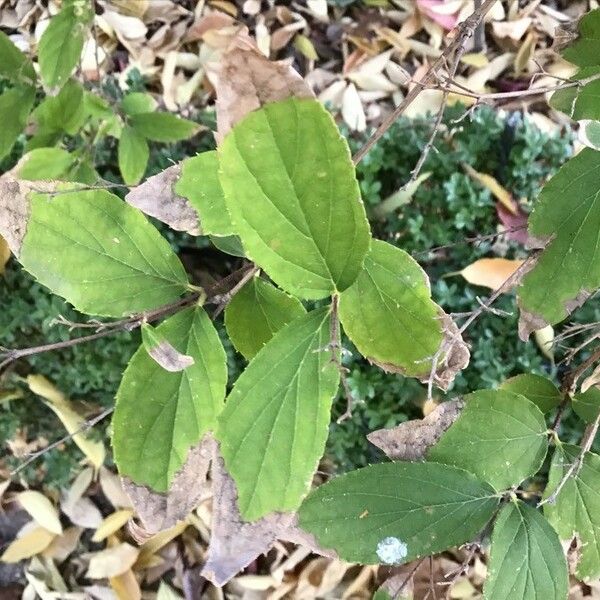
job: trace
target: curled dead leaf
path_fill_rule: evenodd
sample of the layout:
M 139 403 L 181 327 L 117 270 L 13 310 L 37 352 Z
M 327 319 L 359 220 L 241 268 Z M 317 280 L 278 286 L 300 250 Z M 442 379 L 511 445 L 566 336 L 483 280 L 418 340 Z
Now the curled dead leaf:
M 249 36 L 239 34 L 231 43 L 225 52 L 218 66 L 209 70 L 208 75 L 216 90 L 217 131 L 217 141 L 221 141 L 231 128 L 248 114 L 268 103 L 276 102 L 290 97 L 305 98 L 314 98 L 313 93 L 298 73 L 286 61 L 277 62 L 269 61 L 256 47 Z
M 440 404 L 437 408 L 422 419 L 405 422 L 393 428 L 374 431 L 367 435 L 368 440 L 383 451 L 390 459 L 408 461 L 423 460 L 428 449 L 436 443 L 442 435 L 458 418 L 464 406 L 464 402 L 460 400 L 453 400 Z
M 175 474 L 169 493 L 159 493 L 146 486 L 137 484 L 128 478 L 123 478 L 122 483 L 125 491 L 129 497 L 144 527 L 148 533 L 155 533 L 161 530 L 169 528 L 185 518 L 199 503 L 202 496 L 206 491 L 205 483 L 213 451 L 214 439 L 210 436 L 206 436 L 196 446 L 190 449 L 186 461 L 181 469 Z
M 523 260 L 513 260 L 502 258 L 484 258 L 478 260 L 461 270 L 460 273 L 466 281 L 472 284 L 489 288 L 493 290 L 500 288 L 523 263 Z
M 198 235 L 202 233 L 197 213 L 187 199 L 175 193 L 175 186 L 181 174 L 181 165 L 174 165 L 149 178 L 143 183 L 131 189 L 125 199 L 131 205 L 139 209 L 146 214 L 155 218 L 165 223 L 175 230 L 187 232 L 191 235 Z

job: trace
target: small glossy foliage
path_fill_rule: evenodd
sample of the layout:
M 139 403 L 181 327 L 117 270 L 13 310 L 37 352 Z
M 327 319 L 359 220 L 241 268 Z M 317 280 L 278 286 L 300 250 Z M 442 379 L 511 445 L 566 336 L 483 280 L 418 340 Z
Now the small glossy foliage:
M 600 247 L 598 240 L 600 229 L 600 152 L 585 148 L 581 153 L 569 160 L 543 188 L 529 221 L 529 234 L 546 246 L 532 270 L 525 275 L 519 291 L 519 300 L 522 313 L 521 318 L 536 320 L 535 328 L 543 322 L 553 324 L 560 322 L 591 293 L 600 287 Z
M 150 140 L 160 142 L 173 142 L 186 139 L 192 136 L 198 131 L 199 127 L 195 122 L 181 118 L 169 113 L 157 112 L 151 112 L 147 113 L 136 113 L 130 117 L 130 124 L 137 133 Z
M 322 547 L 335 549 L 344 560 L 353 562 L 399 564 L 461 544 L 475 537 L 491 518 L 500 500 L 492 488 L 465 471 L 451 466 L 429 463 L 410 463 L 398 462 L 371 466 L 337 477 L 313 491 L 303 503 L 299 511 L 300 527 L 314 534 Z
M 28 153 L 24 156 L 19 164 L 18 173 L 19 178 L 33 181 L 47 179 L 61 179 L 72 166 L 76 162 L 76 158 L 67 151 L 60 148 L 38 148 Z
M 143 177 L 148 162 L 149 154 L 149 148 L 146 139 L 130 126 L 125 126 L 121 133 L 118 146 L 118 158 L 119 168 L 124 181 L 128 185 L 136 185 Z
M 235 232 L 226 205 L 218 174 L 219 166 L 219 159 L 216 151 L 209 151 L 187 159 L 181 163 L 181 175 L 175 186 L 176 193 L 188 199 L 197 212 L 199 217 L 203 232 L 208 235 L 219 236 L 232 236 Z
M 149 113 L 155 110 L 158 104 L 150 94 L 141 92 L 133 92 L 133 93 L 126 94 L 121 102 L 121 107 L 124 112 L 129 115 L 133 115 L 141 113 Z
M 329 425 L 331 404 L 339 383 L 339 371 L 332 362 L 328 346 L 330 338 L 330 323 L 329 308 L 320 308 L 296 319 L 279 331 L 256 355 L 234 385 L 219 421 L 218 438 L 221 442 L 221 451 L 227 468 L 237 484 L 240 514 L 247 520 L 255 520 L 273 511 L 295 510 L 310 487 L 312 476 L 323 453 Z
M 575 573 L 579 579 L 594 578 L 600 576 L 600 455 L 588 452 L 584 458 L 580 470 L 572 475 L 559 493 L 555 503 L 545 503 L 544 508 L 545 514 L 563 541 L 571 541 L 574 537 L 578 537 L 578 551 L 579 558 Z M 580 455 L 580 447 L 563 445 L 556 449 L 550 470 L 548 482 L 544 497 L 550 496 L 560 482 L 572 463 Z
M 0 31 L 0 76 L 5 77 L 17 83 L 33 83 L 36 77 L 34 68 L 32 63 L 27 57 L 10 39 L 3 31 Z
M 503 382 L 499 389 L 522 395 L 532 402 L 544 413 L 548 412 L 559 405 L 562 399 L 562 395 L 556 386 L 548 379 L 542 376 L 530 373 L 515 376 Z
M 87 314 L 118 317 L 153 308 L 177 299 L 187 288 L 187 278 L 182 265 L 166 241 L 141 213 L 110 193 L 100 190 L 80 192 L 65 190 L 52 197 L 35 193 L 30 194 L 30 215 L 19 258 L 24 267 L 44 285 Z
M 268 105 L 250 114 L 233 128 L 219 148 L 221 170 L 220 177 L 232 221 L 248 255 L 284 290 L 304 298 L 324 298 L 337 290 L 342 291 L 352 285 L 361 270 L 370 242 L 369 226 L 366 217 L 347 144 L 340 134 L 332 118 L 318 101 L 290 99 Z
M 568 88 L 556 91 L 552 96 L 550 100 L 550 105 L 557 110 L 563 112 L 575 120 L 592 119 L 600 120 L 600 106 L 597 100 L 600 93 L 600 66 L 593 66 L 581 68 L 574 78 L 582 82 L 581 86 Z
M 587 423 L 593 423 L 600 412 L 600 389 L 593 387 L 584 392 L 577 394 L 573 397 L 572 404 L 573 409 L 577 415 Z
M 35 90 L 33 87 L 17 86 L 6 91 L 0 95 L 0 160 L 9 153 L 18 137 L 26 126 L 27 118 L 32 107 L 35 97 Z
M 259 277 L 253 277 L 233 298 L 225 310 L 225 324 L 229 336 L 236 349 L 249 361 L 273 336 L 281 328 L 306 312 L 300 301 L 294 297 L 290 296 Z
M 121 475 L 130 477 L 135 483 L 146 485 L 158 492 L 167 492 L 174 475 L 184 465 L 189 449 L 198 443 L 206 432 L 215 428 L 217 417 L 223 406 L 227 376 L 225 353 L 213 324 L 202 308 L 189 308 L 169 318 L 156 328 L 157 334 L 168 341 L 177 351 L 194 359 L 194 364 L 178 372 L 168 372 L 152 359 L 143 345 L 135 353 L 126 370 L 119 388 L 113 422 L 113 444 L 115 459 Z
M 562 54 L 566 60 L 580 67 L 586 67 L 600 65 L 600 54 L 598 49 L 600 48 L 600 9 L 596 9 L 591 11 L 582 17 L 579 23 L 579 30 L 577 39 L 564 50 Z
M 37 125 L 36 136 L 43 136 L 50 133 L 63 132 L 73 135 L 79 131 L 89 113 L 84 100 L 84 91 L 82 85 L 78 82 L 69 80 L 63 87 L 57 96 L 48 96 L 33 110 L 32 117 Z
M 428 459 L 460 467 L 473 473 L 499 490 L 504 490 L 519 483 L 539 470 L 545 457 L 548 445 L 545 420 L 540 410 L 523 396 L 500 390 L 485 390 L 472 393 L 465 397 L 465 406 L 460 416 L 442 436 L 438 443 L 430 449 L 427 455 Z
M 65 84 L 74 69 L 80 58 L 83 47 L 85 31 L 86 26 L 92 15 L 88 7 L 72 3 L 64 6 L 56 16 L 52 17 L 39 42 L 38 57 L 42 79 L 48 88 L 59 88 Z
M 519 501 L 508 503 L 501 511 L 495 522 L 492 538 L 491 555 L 487 578 L 484 588 L 484 600 L 566 600 L 568 592 L 568 576 L 566 560 L 556 532 L 544 517 L 541 512 Z
M 439 308 L 431 299 L 427 275 L 407 253 L 385 242 L 373 241 L 370 252 L 366 256 L 364 267 L 355 283 L 340 295 L 340 319 L 345 332 L 363 355 L 371 361 L 410 376 L 427 376 L 431 370 L 430 358 L 436 353 L 442 340 L 442 325 Z

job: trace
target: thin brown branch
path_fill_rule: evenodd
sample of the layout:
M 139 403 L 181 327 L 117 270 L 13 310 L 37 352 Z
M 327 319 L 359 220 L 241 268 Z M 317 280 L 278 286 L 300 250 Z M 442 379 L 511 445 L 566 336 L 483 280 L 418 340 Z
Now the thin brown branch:
M 372 135 L 353 157 L 353 163 L 357 165 L 393 124 L 415 100 L 423 90 L 436 82 L 440 71 L 446 66 L 448 59 L 455 56 L 457 52 L 465 48 L 468 40 L 473 36 L 475 31 L 486 14 L 490 11 L 497 0 L 484 0 L 480 7 L 473 12 L 466 20 L 459 25 L 457 35 L 444 52 L 434 63 L 422 79 L 411 88 L 404 99 L 380 125 Z
M 252 266 L 242 277 L 227 293 L 222 295 L 219 297 L 217 309 L 213 312 L 213 319 L 217 318 L 231 300 L 254 275 L 259 271 L 258 267 Z

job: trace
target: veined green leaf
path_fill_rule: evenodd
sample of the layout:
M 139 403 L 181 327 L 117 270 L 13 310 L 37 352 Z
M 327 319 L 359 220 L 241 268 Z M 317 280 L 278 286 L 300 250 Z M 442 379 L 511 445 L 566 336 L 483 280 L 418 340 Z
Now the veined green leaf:
M 29 219 L 18 257 L 23 266 L 44 285 L 73 304 L 77 309 L 88 314 L 118 317 L 153 308 L 177 299 L 187 288 L 187 279 L 183 267 L 166 241 L 141 213 L 105 190 L 81 191 L 66 190 L 52 198 L 38 193 L 29 193 Z
M 219 147 L 221 182 L 232 221 L 248 255 L 283 289 L 300 297 L 319 299 L 348 288 L 357 279 L 370 243 L 369 228 L 347 144 L 340 135 L 332 118 L 317 100 L 288 99 L 268 105 L 248 115 L 233 128 Z
M 133 93 L 126 94 L 121 102 L 121 107 L 124 112 L 129 115 L 133 115 L 141 113 L 149 113 L 155 110 L 157 106 L 157 103 L 153 96 L 147 93 L 139 92 L 133 92 Z
M 202 227 L 204 233 L 216 236 L 230 236 L 235 234 L 226 205 L 218 174 L 219 166 L 219 159 L 216 151 L 209 151 L 187 159 L 181 163 L 181 175 L 175 186 L 175 191 L 180 195 L 188 199 L 198 213 Z
M 178 372 L 194 364 L 194 358 L 188 355 L 183 354 L 176 349 L 158 330 L 148 323 L 144 323 L 141 327 L 142 340 L 145 350 L 152 359 L 164 369 L 170 372 Z
M 124 181 L 128 185 L 136 185 L 140 181 L 144 174 L 148 162 L 149 154 L 148 143 L 144 137 L 131 127 L 125 126 L 122 131 L 118 147 L 118 156 L 119 168 Z
M 572 404 L 573 409 L 577 415 L 587 423 L 593 423 L 600 412 L 600 389 L 593 387 L 584 392 L 577 394 L 573 397 Z
M 525 275 L 518 290 L 521 315 L 519 326 L 520 334 L 525 340 L 531 331 L 539 329 L 547 324 L 556 324 L 564 319 L 600 286 L 600 245 L 598 241 L 600 234 L 600 153 L 587 148 L 568 161 L 544 187 L 529 219 L 529 234 L 543 251 L 532 270 Z
M 36 79 L 35 71 L 32 63 L 29 59 L 11 40 L 3 31 L 0 31 L 0 75 L 9 79 L 16 83 L 34 84 Z
M 492 488 L 465 471 L 451 466 L 429 463 L 398 462 L 373 465 L 340 476 L 314 490 L 306 499 L 299 510 L 300 527 L 315 535 L 322 547 L 335 549 L 343 560 L 370 564 L 374 563 L 399 564 L 446 549 L 473 539 L 489 521 L 498 506 L 499 498 Z
M 113 444 L 115 459 L 121 474 L 130 478 L 136 483 L 146 485 L 158 492 L 167 492 L 174 476 L 184 464 L 190 448 L 198 443 L 206 432 L 215 428 L 217 416 L 223 407 L 227 377 L 226 356 L 214 326 L 203 309 L 199 307 L 186 309 L 169 318 L 156 328 L 157 334 L 168 341 L 177 351 L 194 359 L 194 364 L 178 372 L 167 372 L 151 358 L 143 345 L 135 353 L 125 372 L 119 388 L 113 420 Z
M 302 304 L 297 298 L 290 296 L 259 277 L 254 277 L 235 295 L 225 310 L 225 323 L 229 337 L 237 350 L 249 361 L 273 336 L 281 328 L 306 312 Z
M 29 152 L 19 161 L 18 170 L 17 170 L 19 178 L 31 181 L 49 179 L 60 179 L 69 169 L 75 162 L 75 157 L 65 150 L 58 148 L 38 148 Z
M 428 452 L 427 456 L 429 460 L 457 466 L 473 473 L 499 490 L 504 490 L 519 483 L 539 470 L 547 452 L 548 443 L 546 423 L 540 409 L 523 396 L 501 390 L 481 390 L 464 397 L 465 405 L 459 417 Z
M 579 128 L 579 140 L 588 147 L 594 150 L 600 150 L 600 121 L 588 120 L 582 120 L 578 122 Z
M 312 476 L 323 453 L 328 431 L 331 405 L 339 384 L 339 371 L 332 362 L 328 346 L 330 339 L 329 307 L 315 310 L 294 320 L 279 331 L 257 354 L 236 382 L 219 419 L 218 438 L 221 442 L 221 451 L 228 470 L 237 484 L 240 514 L 247 520 L 255 520 L 273 511 L 295 510 L 310 487 Z
M 545 503 L 544 508 L 545 515 L 563 541 L 569 541 L 576 537 L 579 541 L 578 547 L 579 559 L 575 574 L 580 579 L 597 578 L 600 574 L 600 456 L 589 451 L 584 457 L 581 468 L 572 475 L 559 493 L 555 503 Z M 556 448 L 549 474 L 548 484 L 544 494 L 544 499 L 551 495 L 573 462 L 580 456 L 581 448 L 574 446 L 562 445 Z
M 562 89 L 555 92 L 552 96 L 549 103 L 555 109 L 565 113 L 574 120 L 583 120 L 587 119 L 596 120 L 600 120 L 600 107 L 597 101 L 600 90 L 600 66 L 594 66 L 590 67 L 582 67 L 574 77 L 574 79 L 581 81 L 580 86 Z
M 600 9 L 596 9 L 591 11 L 582 17 L 579 23 L 579 30 L 577 39 L 566 48 L 562 53 L 563 57 L 568 61 L 581 67 L 597 66 L 600 65 L 600 56 L 598 52 L 598 48 L 600 44 Z
M 22 86 L 18 86 L 8 90 L 0 96 L 0 120 L 2 124 L 0 127 L 0 160 L 9 153 L 18 137 L 23 131 L 26 125 L 28 116 L 33 104 L 35 96 L 35 88 Z
M 178 117 L 170 113 L 158 112 L 150 112 L 148 113 L 136 113 L 130 117 L 130 124 L 139 134 L 150 140 L 160 142 L 174 142 L 192 137 L 199 129 L 198 124 L 192 121 Z
M 86 104 L 84 100 L 84 91 L 82 85 L 77 81 L 69 80 L 63 87 L 57 96 L 47 96 L 36 108 L 31 115 L 37 123 L 38 129 L 38 135 L 46 133 L 59 132 L 63 131 L 71 135 L 76 134 L 84 123 L 86 116 Z
M 484 592 L 484 600 L 566 600 L 568 592 L 568 574 L 566 560 L 556 532 L 539 511 L 519 501 L 508 503 L 501 511 L 496 520 L 492 537 L 491 556 Z
M 215 247 L 224 253 L 243 258 L 246 257 L 240 238 L 237 236 L 233 235 L 224 237 L 216 236 L 210 236 L 211 241 Z
M 366 256 L 364 267 L 355 283 L 340 295 L 340 320 L 345 332 L 363 356 L 384 368 L 401 372 L 406 375 L 428 377 L 431 371 L 431 357 L 436 353 L 443 339 L 440 309 L 431 299 L 428 278 L 419 265 L 405 252 L 385 242 L 373 240 L 370 252 Z
M 544 413 L 548 412 L 559 405 L 562 400 L 562 396 L 559 390 L 550 380 L 545 377 L 531 373 L 526 373 L 515 376 L 503 382 L 499 389 L 522 395 L 532 402 Z
M 48 88 L 59 88 L 63 86 L 73 71 L 81 55 L 84 41 L 85 24 L 86 20 L 83 14 L 79 15 L 79 7 L 72 5 L 66 5 L 56 16 L 52 17 L 39 42 L 38 57 L 42 79 Z

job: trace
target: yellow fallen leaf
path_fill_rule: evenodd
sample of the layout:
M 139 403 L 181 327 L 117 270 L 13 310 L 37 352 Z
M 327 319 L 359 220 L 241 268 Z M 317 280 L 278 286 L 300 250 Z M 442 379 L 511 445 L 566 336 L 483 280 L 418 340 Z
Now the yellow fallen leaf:
M 0 561 L 7 563 L 16 563 L 20 561 L 31 557 L 45 550 L 50 544 L 56 535 L 42 527 L 37 527 L 21 537 L 14 540 L 7 548 L 0 558 Z
M 534 332 L 534 338 L 541 351 L 549 360 L 554 361 L 554 353 L 553 346 L 555 334 L 552 326 L 549 325 Z
M 40 396 L 46 400 L 48 405 L 55 413 L 61 421 L 69 434 L 73 434 L 73 440 L 97 470 L 103 464 L 105 456 L 105 448 L 101 441 L 93 440 L 86 432 L 76 433 L 85 425 L 86 420 L 76 409 L 72 402 L 47 379 L 41 375 L 28 375 L 27 382 L 32 392 Z
M 83 530 L 81 527 L 70 527 L 65 529 L 63 534 L 54 538 L 50 545 L 42 552 L 43 556 L 50 558 L 55 562 L 59 564 L 63 562 L 76 549 Z
M 304 55 L 307 59 L 312 60 L 318 60 L 318 55 L 313 44 L 309 38 L 301 34 L 297 34 L 294 40 L 294 45 L 298 51 Z
M 41 526 L 53 533 L 59 535 L 63 532 L 62 526 L 60 522 L 59 515 L 57 510 L 46 496 L 39 492 L 30 490 L 19 493 L 16 498 L 24 510 L 28 512 L 33 519 Z
M 86 576 L 92 579 L 100 579 L 116 577 L 125 573 L 131 568 L 136 561 L 139 553 L 138 549 L 126 543 L 121 543 L 117 545 L 98 552 L 91 555 L 88 570 Z
M 145 567 L 148 560 L 159 550 L 179 535 L 186 529 L 187 524 L 184 520 L 171 528 L 160 532 L 154 535 L 140 546 L 140 551 L 138 559 L 135 566 L 137 570 Z
M 122 509 L 114 512 L 105 518 L 92 537 L 92 542 L 99 542 L 116 532 L 124 526 L 133 514 L 133 510 L 129 509 Z
M 109 582 L 114 592 L 119 600 L 141 600 L 141 590 L 138 582 L 132 570 L 130 569 L 120 576 L 110 578 Z
M 504 207 L 513 214 L 517 214 L 518 209 L 512 201 L 512 195 L 502 186 L 498 182 L 493 176 L 478 172 L 469 165 L 463 164 L 465 170 L 469 176 L 480 183 L 489 190 Z
M 484 258 L 476 261 L 459 272 L 469 283 L 489 288 L 493 290 L 500 288 L 505 281 L 520 267 L 523 262 L 522 260 L 512 260 L 501 258 Z
M 4 274 L 6 265 L 11 255 L 10 250 L 6 241 L 0 235 L 0 275 Z
M 482 68 L 489 64 L 489 61 L 487 57 L 484 53 L 470 53 L 462 56 L 461 58 L 461 62 L 467 65 L 472 66 L 479 68 Z
M 514 60 L 514 70 L 516 75 L 518 76 L 526 70 L 529 62 L 533 58 L 535 51 L 537 41 L 537 37 L 536 33 L 532 31 L 527 36 L 524 42 L 520 46 Z

